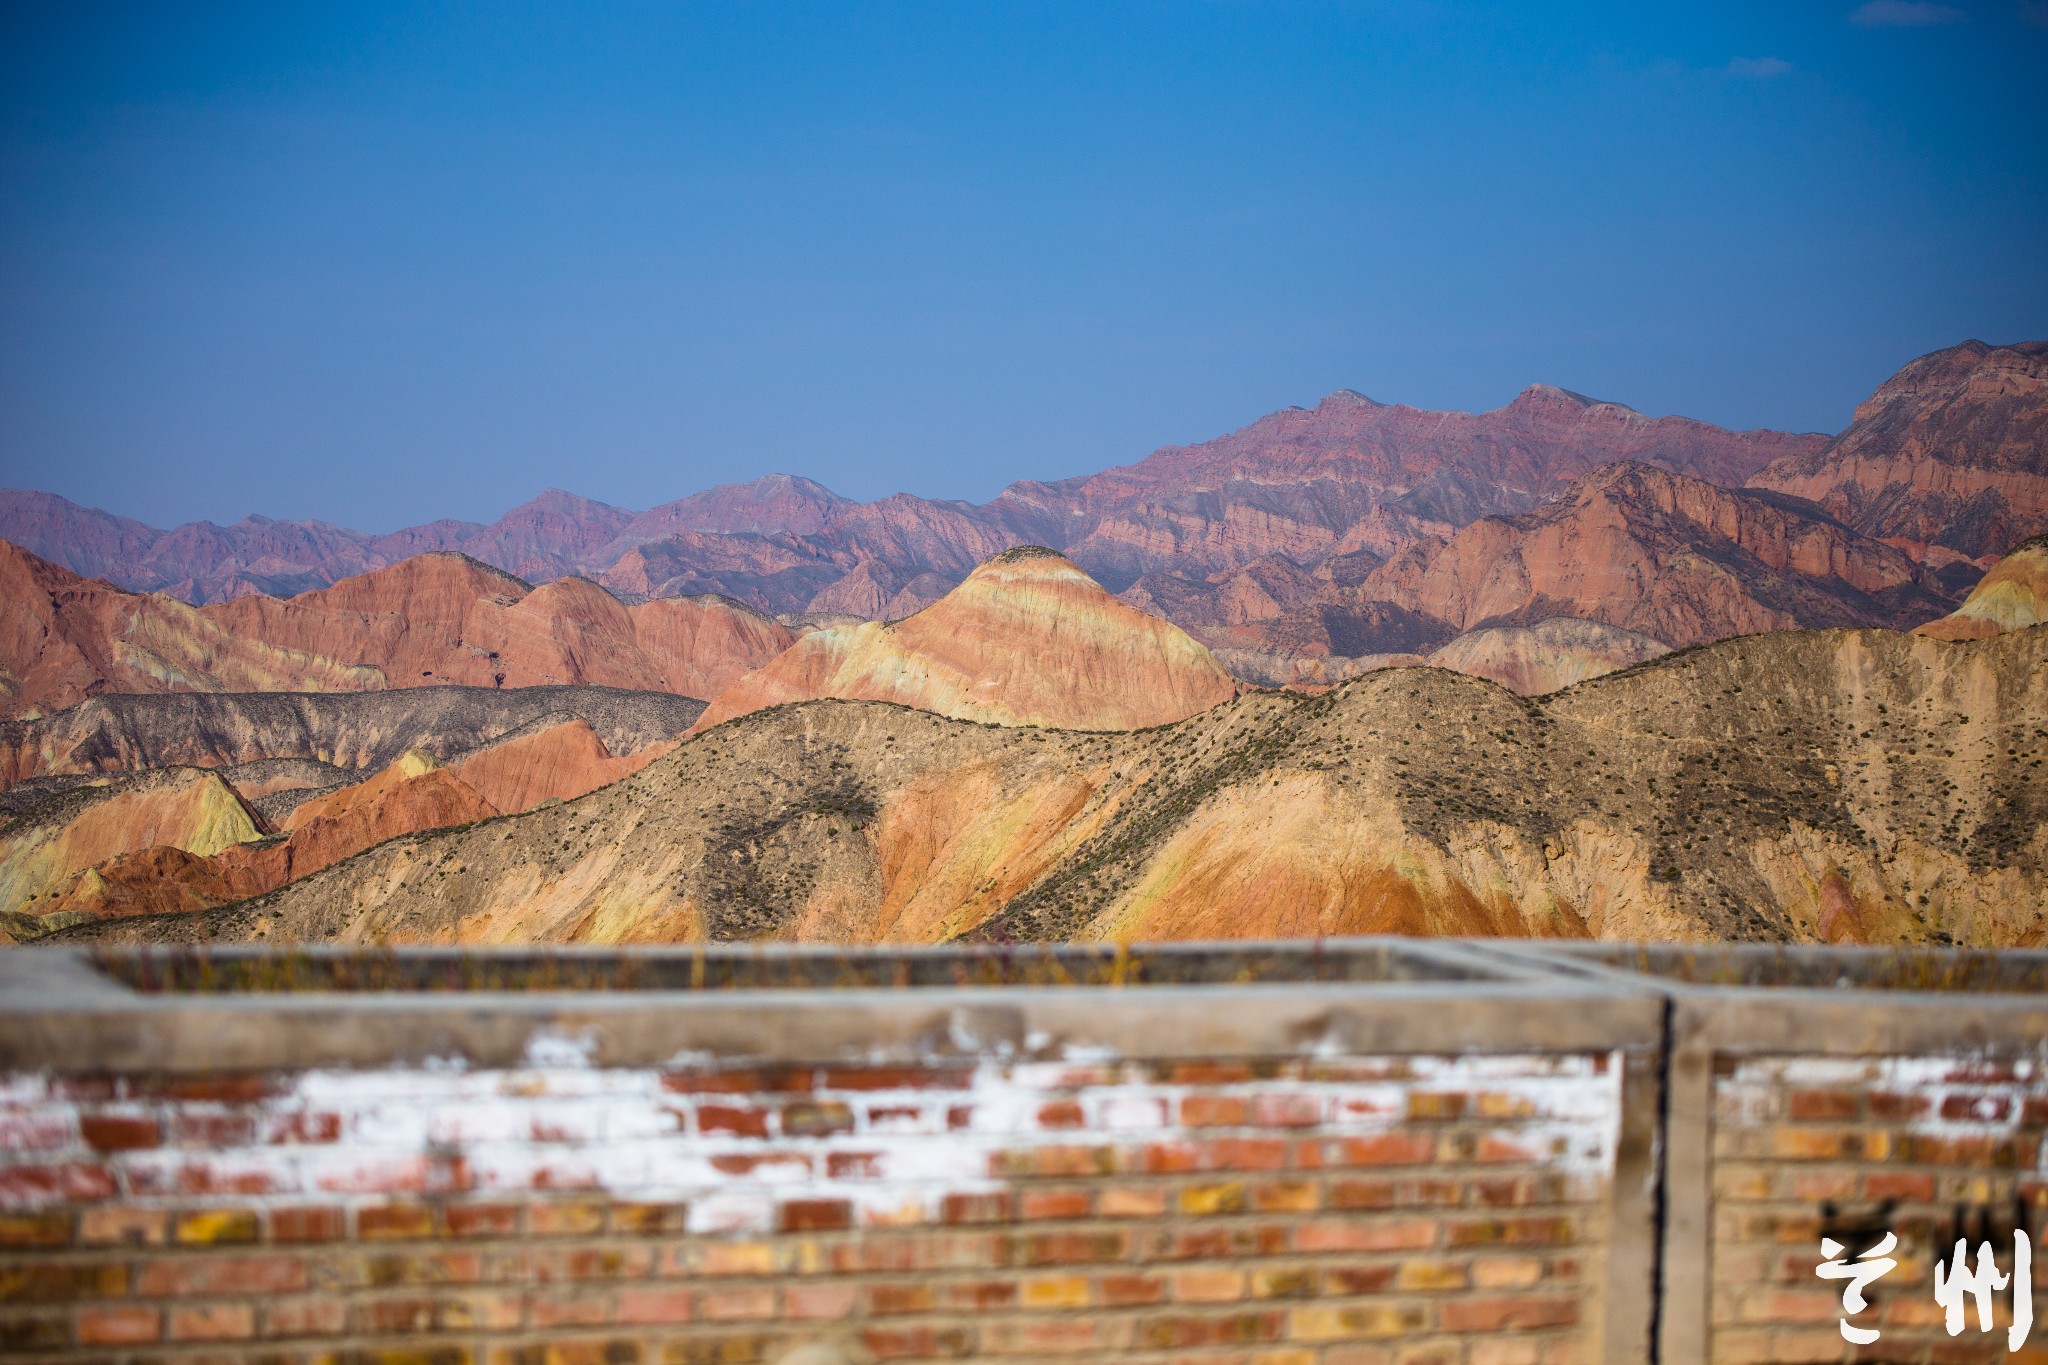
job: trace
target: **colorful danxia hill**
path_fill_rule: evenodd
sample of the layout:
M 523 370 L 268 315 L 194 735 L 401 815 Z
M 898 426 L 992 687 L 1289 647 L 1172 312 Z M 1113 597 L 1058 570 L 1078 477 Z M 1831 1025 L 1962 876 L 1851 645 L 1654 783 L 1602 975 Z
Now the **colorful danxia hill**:
M 0 933 L 19 939 L 330 939 L 385 942 L 1116 939 L 1378 932 L 2043 945 L 2048 931 L 2048 345 L 1967 343 L 1908 364 L 1835 437 L 1721 430 L 1537 385 L 1493 413 L 1428 413 L 1344 393 L 1097 476 L 1014 486 L 982 506 L 900 496 L 859 504 L 788 476 L 716 489 L 638 514 L 552 491 L 490 525 L 444 521 L 381 536 L 266 518 L 161 531 L 34 492 L 0 498 Z

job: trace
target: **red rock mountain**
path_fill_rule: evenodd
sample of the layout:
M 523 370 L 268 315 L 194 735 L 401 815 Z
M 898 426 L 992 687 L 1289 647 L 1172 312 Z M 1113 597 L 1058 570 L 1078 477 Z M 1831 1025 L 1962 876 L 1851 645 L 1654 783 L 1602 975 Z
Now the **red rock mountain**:
M 1774 459 L 1814 449 L 1825 438 L 1769 432 L 1733 433 L 1682 418 L 1649 418 L 1623 407 L 1536 385 L 1503 408 L 1480 414 L 1428 412 L 1338 392 L 1311 409 L 1290 408 L 1207 444 L 1165 448 L 1135 465 L 1056 483 L 1020 482 L 985 506 L 896 495 L 870 504 L 844 499 L 811 481 L 782 475 L 711 490 L 635 514 L 551 490 L 489 526 L 445 520 L 379 537 L 319 523 L 250 518 L 229 528 L 198 522 L 166 532 L 35 492 L 0 492 L 0 535 L 74 571 L 205 603 L 254 592 L 299 592 L 423 553 L 453 549 L 534 582 L 581 573 L 631 595 L 721 592 L 768 612 L 845 610 L 848 602 L 892 611 L 907 586 L 925 575 L 949 587 L 980 562 L 1018 543 L 1050 543 L 1117 588 L 1154 568 L 1229 570 L 1274 553 L 1305 563 L 1363 548 L 1382 558 L 1422 534 L 1441 533 L 1485 513 L 1524 511 L 1574 477 L 1616 459 L 1637 458 L 1724 482 L 1738 482 Z M 831 590 L 852 574 L 887 580 L 881 591 L 864 581 Z M 927 602 L 942 588 L 928 582 L 913 593 Z
M 1492 623 L 1526 624 L 1549 617 L 1571 617 L 1621 627 L 1677 647 L 1764 630 L 1855 625 L 1910 627 L 1941 613 L 1949 601 L 1934 574 L 1902 551 L 1856 534 L 1804 503 L 1760 491 L 1740 492 L 1640 464 L 1612 465 L 1582 479 L 1556 501 L 1523 516 L 1480 519 L 1443 544 L 1421 544 L 1377 568 L 1355 591 L 1366 600 L 1387 603 L 1463 631 Z
M 691 734 L 770 705 L 826 697 L 893 702 L 953 717 L 1001 724 L 1101 730 L 1145 728 L 1184 718 L 1236 696 L 1237 685 L 1207 650 L 1170 623 L 1118 602 L 1064 556 L 1040 547 L 1020 547 L 994 557 L 933 606 L 894 624 L 866 623 L 814 632 L 713 699 Z
M 669 599 L 628 606 L 586 579 L 561 579 L 537 588 L 458 554 L 426 555 L 285 600 L 255 595 L 197 608 L 161 595 L 128 594 L 102 581 L 84 579 L 0 541 L 0 686 L 6 716 L 57 710 L 101 692 L 234 691 L 362 691 L 447 684 L 507 687 L 580 683 L 709 696 L 794 642 L 787 627 L 719 599 Z
M 1997 347 L 1972 341 L 1919 358 L 1888 380 L 1856 411 L 1851 426 L 1819 449 L 1790 454 L 1757 473 L 1751 483 L 1808 498 L 1865 535 L 1891 540 L 1938 565 L 1959 556 L 1974 559 L 2003 554 L 2021 540 L 2048 530 L 2048 341 Z

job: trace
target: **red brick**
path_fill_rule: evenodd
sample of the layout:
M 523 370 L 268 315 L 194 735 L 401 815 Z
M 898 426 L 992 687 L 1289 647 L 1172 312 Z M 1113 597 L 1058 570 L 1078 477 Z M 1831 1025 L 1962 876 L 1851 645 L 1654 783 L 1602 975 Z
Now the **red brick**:
M 111 1172 L 104 1166 L 79 1161 L 41 1165 L 13 1165 L 0 1167 L 0 1206 L 20 1207 L 66 1201 L 74 1202 L 110 1198 L 116 1193 L 116 1186 Z
M 622 1247 L 589 1247 L 548 1251 L 534 1256 L 530 1264 L 536 1279 L 545 1282 L 581 1282 L 641 1277 L 652 1271 L 654 1251 L 645 1245 L 630 1245 Z
M 128 1270 L 123 1264 L 37 1262 L 25 1259 L 0 1268 L 0 1303 L 46 1304 L 51 1302 L 122 1296 L 128 1288 Z
M 294 1256 L 268 1255 L 264 1256 L 172 1256 L 145 1262 L 136 1289 L 142 1297 L 180 1298 L 256 1294 L 296 1293 L 309 1287 L 306 1264 Z
M 344 1331 L 347 1304 L 334 1296 L 266 1303 L 263 1307 L 263 1336 L 268 1337 L 283 1337 L 336 1335 Z
M 1198 1094 L 1185 1097 L 1181 1102 L 1180 1115 L 1182 1123 L 1190 1127 L 1230 1127 L 1243 1126 L 1249 1118 L 1250 1107 L 1243 1097 Z
M 861 1332 L 861 1343 L 870 1354 L 880 1360 L 966 1356 L 974 1347 L 973 1333 L 963 1327 L 907 1326 L 903 1327 L 868 1327 Z
M 528 1309 L 532 1327 L 538 1328 L 603 1325 L 609 1315 L 604 1300 L 600 1297 L 584 1294 L 565 1296 L 536 1296 L 531 1299 Z
M 169 1218 L 165 1211 L 116 1206 L 88 1209 L 81 1213 L 79 1219 L 79 1241 L 87 1245 L 161 1245 L 166 1239 Z
M 357 1235 L 364 1240 L 393 1240 L 427 1238 L 434 1235 L 434 1217 L 432 1208 L 424 1205 L 388 1204 L 363 1207 L 357 1211 Z
M 212 1304 L 200 1306 L 173 1305 L 169 1314 L 169 1335 L 171 1340 L 188 1341 L 244 1339 L 253 1337 L 255 1329 L 254 1309 L 248 1304 Z
M 859 1298 L 856 1286 L 840 1283 L 824 1283 L 793 1286 L 783 1291 L 783 1317 L 793 1320 L 835 1320 L 850 1316 Z
M 1393 1207 L 1396 1201 L 1397 1187 L 1395 1181 L 1383 1179 L 1345 1179 L 1331 1182 L 1328 1195 L 1329 1206 L 1335 1209 L 1385 1209 Z
M 1221 1137 L 1209 1141 L 1207 1145 L 1211 1163 L 1204 1169 L 1221 1169 L 1237 1171 L 1268 1171 L 1285 1169 L 1289 1163 L 1290 1144 L 1283 1138 Z
M 1321 1101 L 1313 1095 L 1294 1093 L 1269 1093 L 1256 1096 L 1253 1109 L 1253 1121 L 1262 1126 L 1302 1127 L 1316 1125 L 1322 1121 Z
M 2012 1112 L 2012 1098 L 2006 1095 L 1956 1093 L 1945 1096 L 1940 1109 L 1941 1117 L 1946 1120 L 1966 1122 L 2000 1122 L 2010 1117 Z
M 1139 1273 L 1103 1275 L 1097 1282 L 1097 1291 L 1103 1304 L 1113 1307 L 1120 1307 L 1161 1303 L 1166 1298 L 1167 1286 L 1163 1276 Z
M 1286 1317 L 1278 1311 L 1239 1312 L 1225 1317 L 1202 1317 L 1179 1315 L 1149 1319 L 1139 1328 L 1139 1341 L 1145 1348 L 1160 1350 L 1229 1346 L 1279 1340 L 1285 1332 Z
M 337 1207 L 274 1208 L 267 1213 L 270 1240 L 281 1243 L 302 1243 L 340 1240 L 346 1236 L 346 1211 Z
M 778 1211 L 780 1229 L 785 1232 L 801 1232 L 842 1230 L 852 1226 L 852 1206 L 847 1200 L 789 1200 L 781 1204 Z
M 949 1194 L 943 1197 L 941 1204 L 941 1221 L 950 1224 L 984 1224 L 1010 1221 L 1014 1215 L 1013 1196 L 1006 1193 L 995 1192 L 984 1194 Z
M 764 1108 L 713 1104 L 700 1104 L 697 1109 L 698 1130 L 705 1134 L 727 1134 L 750 1137 L 767 1137 L 770 1112 Z
M 1293 1228 L 1292 1243 L 1299 1252 L 1328 1252 L 1332 1251 L 1375 1252 L 1424 1250 L 1437 1245 L 1439 1228 L 1434 1219 L 1403 1219 L 1390 1221 L 1370 1221 L 1354 1220 L 1305 1222 Z
M 828 1176 L 835 1179 L 877 1179 L 883 1175 L 882 1156 L 879 1152 L 854 1152 L 836 1151 L 827 1154 L 826 1171 Z
M 1882 1092 L 1872 1092 L 1867 1098 L 1870 1116 L 1880 1119 L 1912 1119 L 1928 1113 L 1931 1108 L 1931 1099 L 1925 1095 Z
M 638 1235 L 678 1234 L 685 1230 L 687 1219 L 687 1204 L 666 1202 L 624 1202 L 611 1205 L 610 1230 L 616 1234 Z
M 1097 1199 L 1097 1214 L 1101 1217 L 1158 1217 L 1166 1211 L 1169 1192 L 1162 1186 L 1112 1186 L 1102 1190 Z
M 1054 1220 L 1087 1218 L 1091 1212 L 1093 1201 L 1091 1194 L 1085 1190 L 1066 1190 L 1036 1191 L 1025 1191 L 1021 1198 L 1020 1213 L 1025 1220 Z
M 81 1309 L 76 1318 L 77 1337 L 80 1345 L 116 1345 L 157 1342 L 162 1332 L 161 1311 L 156 1307 L 136 1305 L 97 1305 Z
M 1081 1105 L 1076 1101 L 1064 1100 L 1045 1104 L 1038 1109 L 1037 1120 L 1039 1127 L 1053 1129 L 1078 1129 L 1086 1126 L 1086 1116 Z
M 897 1316 L 929 1312 L 937 1302 L 937 1287 L 928 1283 L 882 1284 L 870 1286 L 868 1290 L 869 1312 L 878 1316 Z
M 940 1293 L 944 1307 L 950 1310 L 978 1311 L 1013 1306 L 1017 1297 L 1016 1282 L 991 1280 L 970 1282 L 952 1281 L 940 1285 Z
M 71 1216 L 64 1211 L 48 1211 L 39 1213 L 16 1213 L 0 1214 L 0 1248 L 49 1248 L 66 1246 L 71 1238 Z
M 1440 1322 L 1445 1331 L 1478 1333 L 1569 1326 L 1578 1321 L 1578 1305 L 1575 1299 L 1514 1296 L 1448 1300 L 1440 1306 Z
M 303 1111 L 265 1117 L 262 1125 L 261 1140 L 272 1145 L 325 1144 L 337 1142 L 341 1137 L 342 1117 L 334 1113 Z
M 813 1074 L 806 1068 L 746 1069 L 675 1072 L 662 1076 L 662 1086 L 673 1094 L 766 1094 L 807 1092 L 813 1088 Z
M 1247 1286 L 1246 1274 L 1239 1269 L 1204 1267 L 1174 1272 L 1172 1279 L 1172 1291 L 1175 1302 L 1190 1303 L 1233 1302 L 1245 1298 Z
M 1574 1241 L 1575 1229 L 1570 1219 L 1559 1217 L 1529 1217 L 1523 1218 L 1454 1221 L 1448 1228 L 1448 1244 L 1456 1248 L 1497 1244 L 1512 1245 L 1560 1245 Z
M 698 1303 L 698 1315 L 708 1321 L 769 1320 L 775 1317 L 777 1309 L 775 1289 L 768 1286 L 748 1286 L 707 1290 L 701 1293 Z
M 1932 1203 L 1936 1196 L 1936 1181 L 1932 1174 L 1901 1172 L 1872 1172 L 1862 1179 L 1862 1194 L 1865 1199 L 1873 1200 L 1896 1199 L 1909 1202 Z
M 102 1152 L 148 1149 L 159 1145 L 160 1137 L 159 1125 L 154 1117 L 145 1115 L 89 1114 L 81 1117 L 79 1123 L 80 1135 L 87 1144 Z
M 1795 1090 L 1787 1098 L 1787 1114 L 1796 1121 L 1848 1121 L 1857 1118 L 1861 1108 L 1860 1096 L 1852 1091 L 1812 1090 Z
M 1031 1266 L 1096 1264 L 1124 1260 L 1130 1255 L 1130 1233 L 1124 1232 L 1072 1231 L 1033 1234 L 1020 1239 L 1018 1263 Z
M 1317 1149 L 1327 1165 L 1370 1166 L 1418 1164 L 1434 1161 L 1436 1153 L 1434 1137 L 1427 1133 L 1393 1132 L 1368 1136 L 1336 1139 L 1319 1145 Z
M 669 1324 L 690 1322 L 693 1316 L 693 1293 L 687 1287 L 631 1287 L 619 1290 L 615 1318 L 620 1324 Z
M 442 1215 L 445 1235 L 457 1238 L 490 1237 L 504 1237 L 516 1235 L 522 1207 L 514 1204 L 477 1204 L 455 1203 L 444 1206 Z
M 1345 1296 L 1375 1294 L 1384 1291 L 1392 1282 L 1397 1272 L 1396 1265 L 1382 1263 L 1366 1265 L 1337 1265 L 1326 1268 L 1323 1273 L 1325 1292 L 1335 1296 Z
M 360 1334 L 382 1335 L 393 1334 L 414 1334 L 430 1330 L 434 1320 L 434 1302 L 430 1298 L 411 1296 L 405 1297 L 376 1299 L 355 1303 L 351 1309 L 352 1330 Z M 546 1325 L 539 1322 L 537 1314 L 536 1325 Z
M 243 1147 L 254 1143 L 256 1136 L 255 1114 L 233 1111 L 221 1113 L 175 1109 L 171 1111 L 170 1140 L 182 1146 L 209 1148 Z
M 606 1221 L 606 1205 L 599 1200 L 535 1202 L 527 1207 L 528 1235 L 538 1238 L 589 1236 L 603 1231 Z

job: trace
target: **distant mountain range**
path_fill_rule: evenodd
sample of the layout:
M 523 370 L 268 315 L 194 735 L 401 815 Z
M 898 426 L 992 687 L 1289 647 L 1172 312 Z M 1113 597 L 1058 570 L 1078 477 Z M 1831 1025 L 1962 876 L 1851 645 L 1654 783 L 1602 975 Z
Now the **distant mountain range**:
M 897 497 L 861 504 L 787 476 L 717 489 L 637 514 L 553 492 L 486 526 L 444 521 L 378 538 L 312 522 L 154 529 L 32 492 L 0 501 L 0 942 L 46 936 L 600 941 L 770 937 L 859 941 L 1405 932 L 2039 945 L 2048 812 L 2041 630 L 2048 602 L 2048 345 L 1963 345 L 1907 365 L 1833 438 L 1722 430 L 1537 387 L 1490 414 L 1426 413 L 1345 394 L 1082 480 L 1015 485 L 985 506 Z
M 1840 436 L 1730 431 L 1679 417 L 1656 418 L 1540 384 L 1491 413 L 1428 412 L 1341 392 L 1198 445 L 1163 448 L 1136 464 L 1066 481 L 1016 483 L 985 505 L 898 495 L 863 504 L 789 475 L 717 488 L 637 513 L 552 490 L 487 525 L 445 520 L 378 536 L 308 520 L 193 523 L 166 532 L 38 492 L 0 492 L 0 536 L 73 573 L 200 603 L 308 592 L 430 552 L 458 552 L 529 583 L 588 577 L 625 602 L 718 594 L 801 627 L 825 618 L 901 619 L 932 603 L 988 558 L 1024 543 L 1056 548 L 1125 601 L 1174 620 L 1255 683 L 1329 683 L 1390 661 L 1419 661 L 1468 631 L 1577 619 L 1624 635 L 1574 637 L 1625 662 L 1646 638 L 1668 647 L 1785 626 L 1916 625 L 1952 610 L 1987 565 L 2019 539 L 2048 530 L 2048 341 L 1998 347 L 1973 341 L 1915 360 L 1877 390 Z

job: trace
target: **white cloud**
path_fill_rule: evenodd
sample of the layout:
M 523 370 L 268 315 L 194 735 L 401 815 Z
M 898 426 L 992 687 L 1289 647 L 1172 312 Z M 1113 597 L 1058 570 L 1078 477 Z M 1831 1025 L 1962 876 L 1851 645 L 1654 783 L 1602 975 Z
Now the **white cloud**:
M 1968 16 L 1960 9 L 1928 0 L 1868 0 L 1851 15 L 1852 22 L 1869 27 L 1894 27 L 1903 28 L 1936 26 L 1964 22 Z
M 1738 58 L 1731 60 L 1725 69 L 1727 75 L 1741 79 L 1764 80 L 1785 76 L 1793 70 L 1792 63 L 1779 58 L 1767 56 L 1752 58 Z

